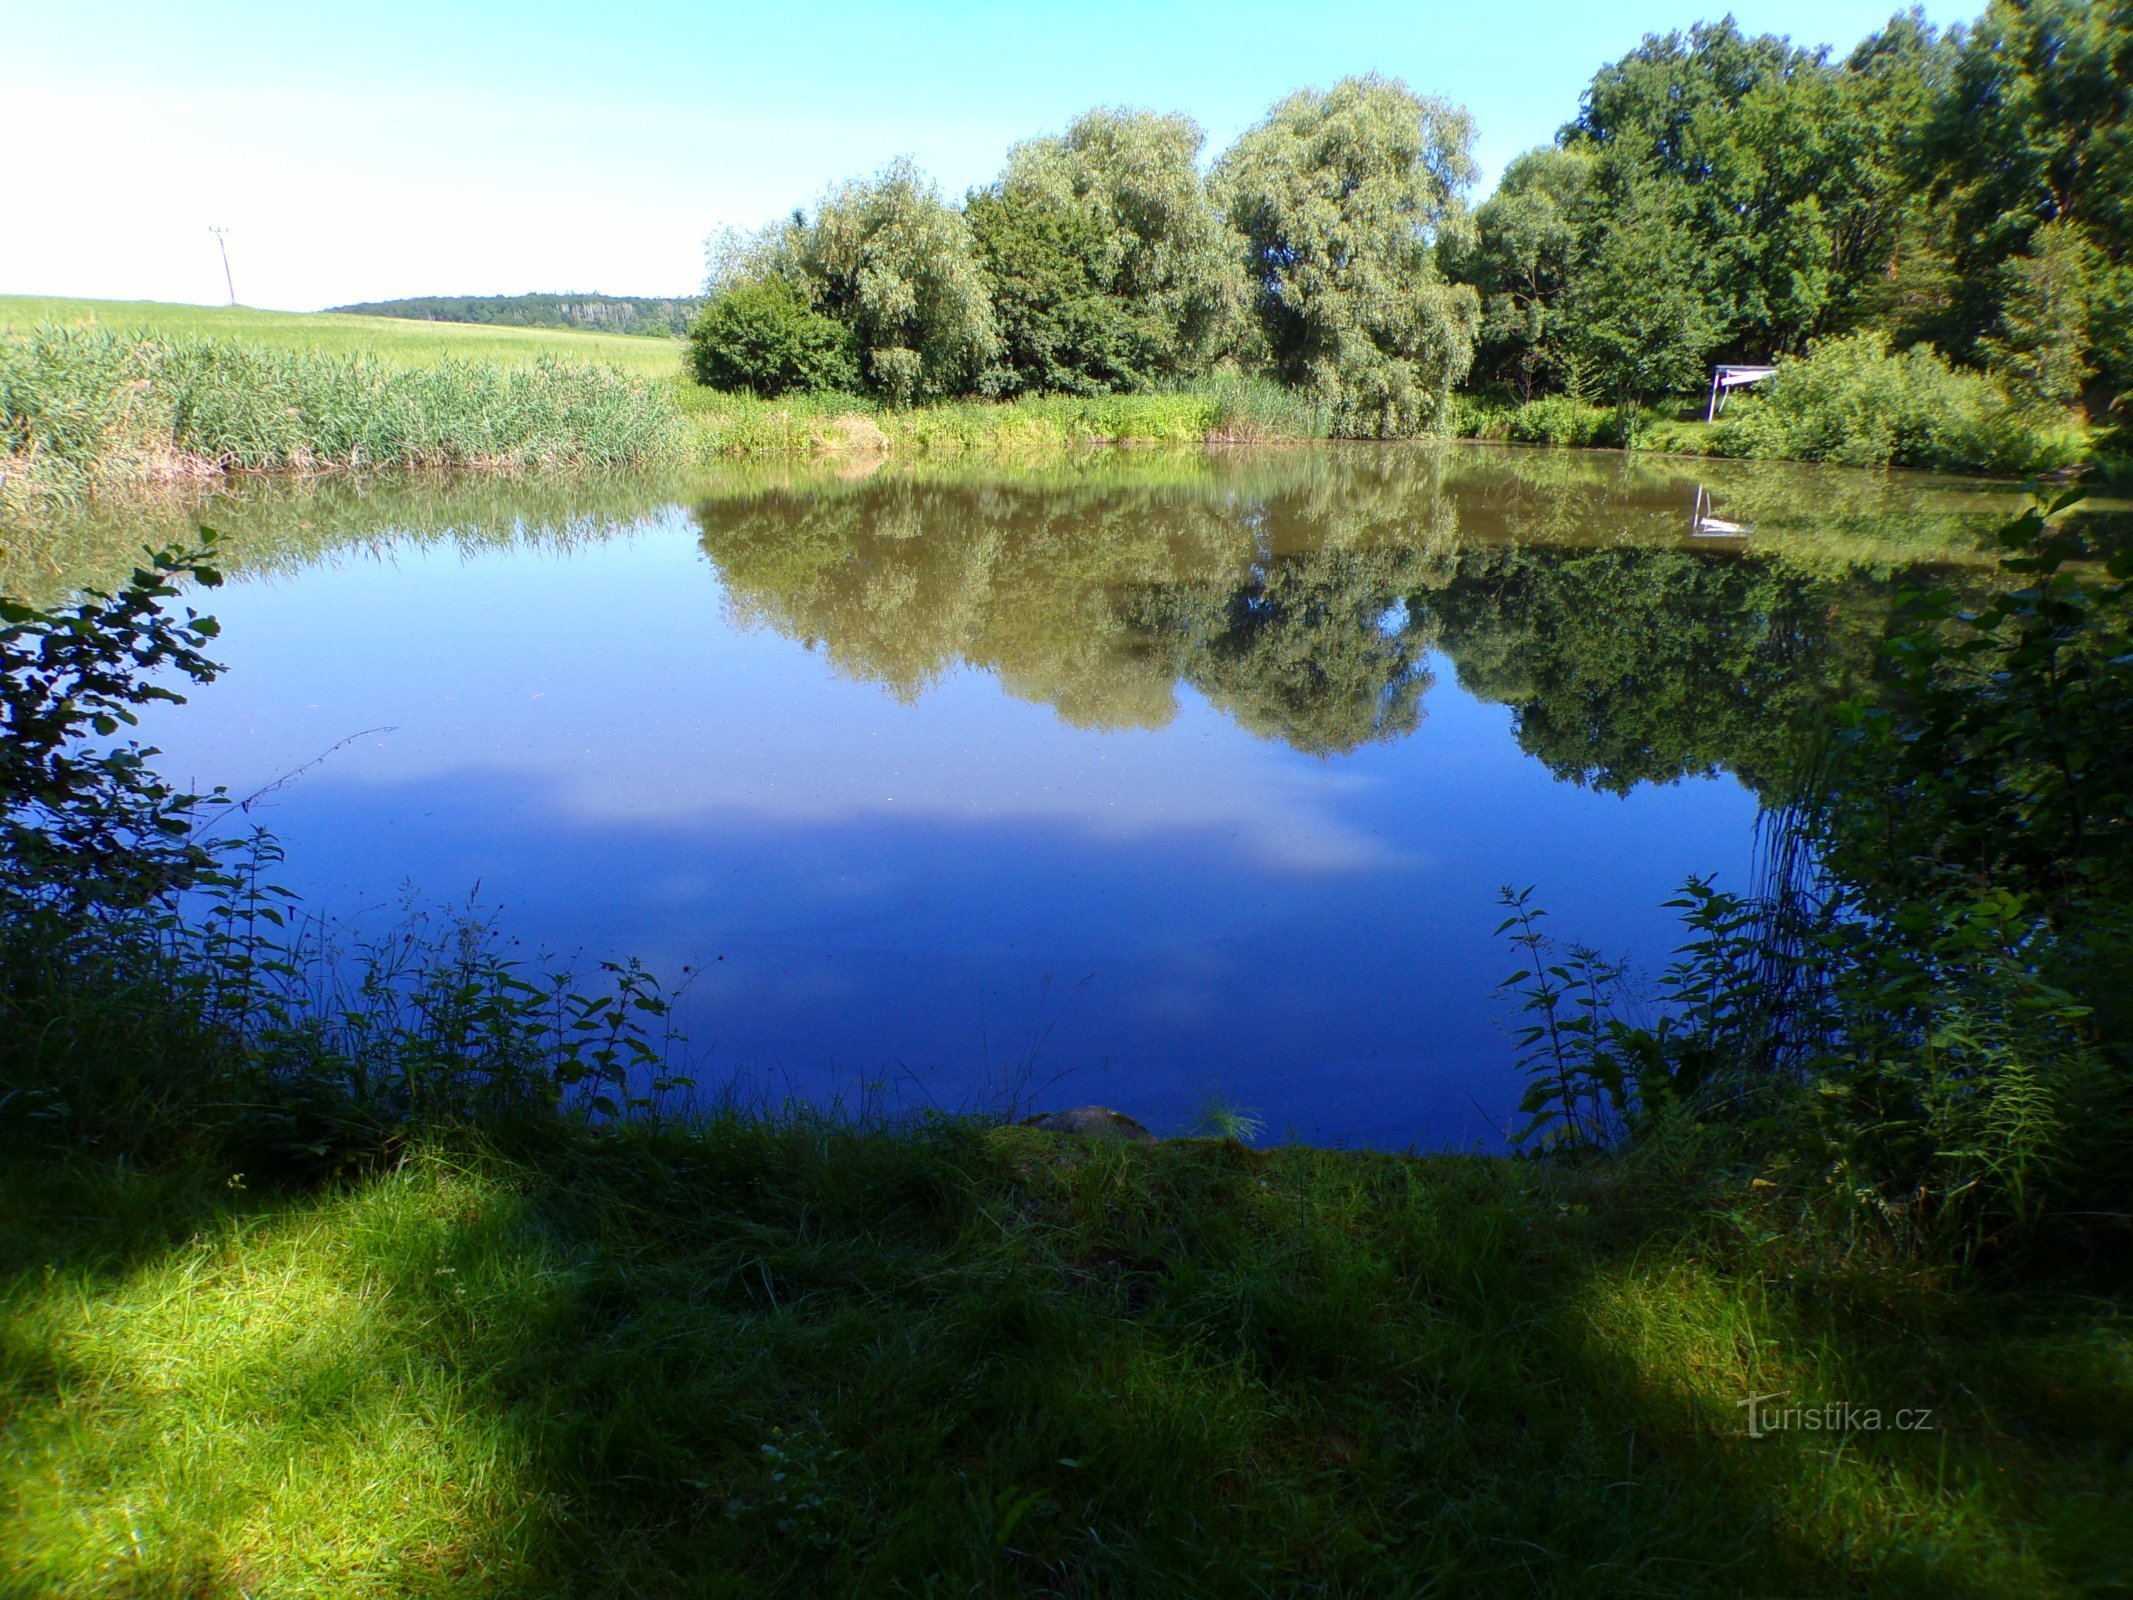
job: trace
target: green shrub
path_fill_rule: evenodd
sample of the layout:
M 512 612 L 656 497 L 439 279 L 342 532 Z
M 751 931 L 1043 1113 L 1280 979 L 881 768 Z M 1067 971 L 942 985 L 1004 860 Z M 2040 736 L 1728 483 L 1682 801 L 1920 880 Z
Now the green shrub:
M 1460 439 L 1500 440 L 1506 437 L 1505 426 L 1510 408 L 1504 402 L 1470 393 L 1456 393 L 1449 398 L 1447 406 L 1447 424 L 1453 436 Z
M 2084 445 L 2077 435 L 2026 412 L 1983 374 L 1954 369 L 1926 345 L 1892 353 L 1883 332 L 1869 331 L 1815 343 L 1804 358 L 1783 363 L 1759 395 L 1740 400 L 1737 411 L 1719 429 L 1719 446 L 1727 454 L 1873 467 L 1902 466 L 2008 472 L 2050 469 L 2079 459 Z
M 214 858 L 194 837 L 196 797 L 174 790 L 146 764 L 155 751 L 129 742 L 98 748 L 137 722 L 137 707 L 184 698 L 152 675 L 209 682 L 220 669 L 200 652 L 217 627 L 189 610 L 181 623 L 166 613 L 181 578 L 214 587 L 221 576 L 200 557 L 157 553 L 113 594 L 90 591 L 65 613 L 52 613 L 0 596 L 0 923 L 56 911 L 65 923 L 136 909 L 199 880 Z
M 781 278 L 745 282 L 719 295 L 700 314 L 689 334 L 691 367 L 698 382 L 718 390 L 745 391 L 770 399 L 787 394 L 852 391 L 860 382 L 857 347 L 849 327 L 812 309 L 798 290 Z
M 1508 416 L 1508 437 L 1516 441 L 1568 446 L 1619 446 L 1622 442 L 1622 432 L 1615 409 L 1586 403 L 1567 396 L 1550 396 L 1525 402 Z
M 1119 444 L 1191 444 L 1324 438 L 1328 431 L 1327 407 L 1319 400 L 1266 379 L 1227 373 L 1161 392 L 1102 395 L 1031 394 L 1008 402 L 970 400 L 899 409 L 879 408 L 862 396 L 790 394 L 776 401 L 688 386 L 681 401 L 702 451 L 722 455 L 870 452 L 947 455 L 996 450 L 1013 452 Z
M 1479 396 L 1458 394 L 1451 402 L 1451 425 L 1456 437 L 1579 447 L 1621 447 L 1625 441 L 1619 415 L 1613 407 L 1595 405 L 1567 395 L 1546 396 L 1514 405 Z

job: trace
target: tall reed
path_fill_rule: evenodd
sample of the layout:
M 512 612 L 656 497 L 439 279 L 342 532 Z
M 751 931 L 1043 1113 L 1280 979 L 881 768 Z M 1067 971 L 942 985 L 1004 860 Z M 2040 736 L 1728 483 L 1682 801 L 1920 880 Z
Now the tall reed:
M 117 485 L 247 470 L 313 470 L 342 467 L 604 466 L 671 458 L 685 452 L 687 437 L 669 390 L 606 367 L 544 359 L 528 366 L 451 360 L 409 369 L 358 356 L 345 357 L 204 338 L 169 339 L 93 326 L 52 326 L 0 341 L 0 500 L 76 499 Z

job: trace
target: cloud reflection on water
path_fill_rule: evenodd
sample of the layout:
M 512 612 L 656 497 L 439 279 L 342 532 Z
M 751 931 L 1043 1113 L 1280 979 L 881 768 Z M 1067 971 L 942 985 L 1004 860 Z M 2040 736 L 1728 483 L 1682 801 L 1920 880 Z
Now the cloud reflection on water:
M 244 547 L 280 575 L 217 595 L 228 676 L 150 730 L 174 773 L 247 793 L 358 729 L 387 725 L 266 802 L 296 883 L 324 908 L 380 906 L 403 879 L 444 900 L 479 884 L 529 945 L 711 966 L 686 1016 L 711 1074 L 756 1073 L 814 1092 L 895 1078 L 921 1097 L 963 1104 L 1017 1070 L 1073 1070 L 1075 1089 L 1175 1127 L 1215 1087 L 1310 1138 L 1463 1143 L 1497 1122 L 1516 1097 L 1498 1017 L 1494 889 L 1537 882 L 1562 932 L 1657 967 L 1676 939 L 1658 904 L 1689 871 L 1744 875 L 1755 796 L 1725 769 L 1767 773 L 1820 706 L 1864 681 L 1885 605 L 1887 550 L 1928 536 L 1893 522 L 1833 544 L 1778 559 L 1681 553 L 1670 479 L 1571 479 L 1540 495 L 1530 479 L 1340 453 L 1178 482 L 828 482 L 757 475 L 673 509 L 564 538 L 526 529 L 274 556 L 270 529 Z M 1573 543 L 1518 543 L 1529 524 Z

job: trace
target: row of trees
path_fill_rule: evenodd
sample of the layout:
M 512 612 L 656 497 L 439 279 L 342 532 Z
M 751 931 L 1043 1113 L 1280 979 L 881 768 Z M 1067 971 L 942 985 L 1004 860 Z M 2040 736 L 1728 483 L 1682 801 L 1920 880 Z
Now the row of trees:
M 1290 95 L 1203 174 L 1203 132 L 1187 118 L 1124 110 L 1092 111 L 1060 135 L 1017 145 L 1001 178 L 954 206 L 908 162 L 835 189 L 816 206 L 753 236 L 725 235 L 713 245 L 712 302 L 696 327 L 695 362 L 703 382 L 764 393 L 861 387 L 896 405 L 954 396 L 1120 392 L 1196 378 L 1222 363 L 1269 371 L 1321 395 L 1344 431 L 1394 435 L 1431 427 L 1470 363 L 1482 316 L 1476 291 L 1445 279 L 1436 247 L 1468 225 L 1462 197 L 1473 175 L 1466 113 L 1375 75 Z
M 1529 396 L 1554 389 L 1630 396 L 1697 386 L 1713 361 L 1760 361 L 1803 351 L 1811 341 L 1870 330 L 1898 349 L 1926 343 L 1955 363 L 1989 369 L 2018 400 L 2040 407 L 2104 409 L 2133 382 L 2133 123 L 2133 9 L 2099 0 L 1994 0 L 1977 25 L 1938 33 L 1917 11 L 1897 17 L 1840 61 L 1772 37 L 1746 37 L 1729 21 L 1655 39 L 1599 72 L 1555 146 L 1526 154 L 1508 168 L 1451 271 L 1480 290 L 1486 310 L 1474 378 Z
M 1190 380 L 1226 364 L 1312 391 L 1343 433 L 1396 436 L 1444 424 L 1455 387 L 1626 401 L 1701 386 L 1712 360 L 1766 361 L 1832 335 L 1869 331 L 1899 348 L 1925 342 L 1953 362 L 1986 368 L 2027 405 L 2102 409 L 2133 381 L 2133 267 L 2126 234 L 2133 219 L 2133 11 L 2101 0 L 1995 0 L 1977 25 L 1939 33 L 1914 10 L 1839 59 L 1722 22 L 1647 41 L 1597 75 L 1555 144 L 1515 160 L 1491 199 L 1470 214 L 1472 124 L 1463 110 L 1376 75 L 1290 95 L 1205 169 L 1202 131 L 1185 117 L 1104 109 L 1014 149 L 1000 178 L 954 204 L 908 162 L 846 185 L 761 233 L 716 241 L 708 307 L 694 330 L 697 373 L 707 384 L 758 391 L 865 390 L 895 405 L 956 396 L 1118 392 Z
M 480 296 L 430 296 L 326 307 L 331 312 L 405 319 L 522 327 L 556 327 L 663 337 L 686 334 L 702 306 L 702 299 L 633 297 L 570 292 Z

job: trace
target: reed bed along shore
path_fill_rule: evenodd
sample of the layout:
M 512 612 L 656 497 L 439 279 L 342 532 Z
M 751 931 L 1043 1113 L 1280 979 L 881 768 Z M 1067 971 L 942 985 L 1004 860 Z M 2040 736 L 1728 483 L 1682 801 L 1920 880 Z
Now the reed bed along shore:
M 676 407 L 658 385 L 602 366 L 542 359 L 528 366 L 446 360 L 424 367 L 196 337 L 165 338 L 99 327 L 56 326 L 0 341 L 0 493 L 12 501 L 79 497 L 120 486 L 241 471 L 313 470 L 340 467 L 440 468 L 613 465 L 671 457 L 687 448 Z
M 247 472 L 317 472 L 352 468 L 477 469 L 668 464 L 744 455 L 1018 454 L 1114 444 L 1193 444 L 1325 437 L 1323 409 L 1277 384 L 1233 375 L 1178 392 L 1090 397 L 1047 396 L 1006 403 L 976 401 L 897 411 L 848 395 L 770 401 L 702 389 L 680 375 L 650 376 L 539 349 L 523 360 L 466 360 L 440 349 L 424 360 L 296 348 L 285 345 L 75 321 L 0 335 L 0 506 L 13 509 Z

